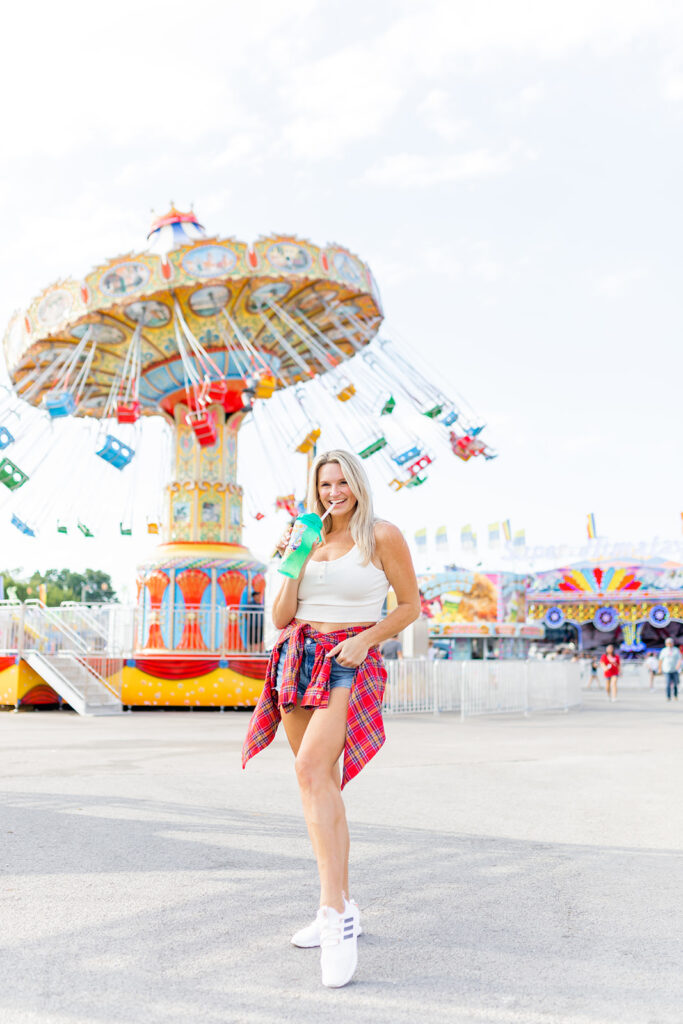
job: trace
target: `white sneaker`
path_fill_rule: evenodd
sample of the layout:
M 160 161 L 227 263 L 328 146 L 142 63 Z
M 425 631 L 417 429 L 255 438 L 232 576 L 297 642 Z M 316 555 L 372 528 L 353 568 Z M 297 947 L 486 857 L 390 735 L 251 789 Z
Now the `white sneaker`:
M 340 914 L 334 908 L 322 907 L 321 954 L 322 984 L 327 987 L 341 987 L 347 984 L 353 976 L 357 965 L 357 940 L 355 932 L 353 911 L 349 903 L 345 901 L 345 911 Z
M 290 940 L 293 945 L 300 948 L 311 948 L 320 946 L 320 941 L 322 926 L 322 908 L 320 908 L 317 913 L 315 920 L 295 933 Z M 360 921 L 360 911 L 354 899 L 347 902 L 347 907 L 350 907 L 354 917 L 354 928 L 356 937 L 362 934 L 363 930 Z

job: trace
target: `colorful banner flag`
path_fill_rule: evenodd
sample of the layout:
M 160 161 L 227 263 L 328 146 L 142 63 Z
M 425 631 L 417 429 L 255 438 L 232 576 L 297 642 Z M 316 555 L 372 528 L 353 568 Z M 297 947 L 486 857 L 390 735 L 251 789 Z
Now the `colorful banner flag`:
M 587 535 L 589 539 L 595 539 L 597 535 L 596 531 L 595 518 L 594 514 L 592 513 L 587 515 Z
M 435 537 L 436 547 L 437 551 L 443 551 L 448 549 L 448 541 L 447 528 L 444 524 L 436 529 Z
M 426 549 L 427 541 L 427 530 L 423 527 L 415 532 L 414 537 L 416 546 L 418 550 L 423 551 Z
M 461 528 L 461 547 L 466 550 L 476 550 L 477 546 L 477 538 L 470 523 Z
M 493 548 L 498 547 L 500 543 L 500 522 L 496 522 L 488 524 L 488 547 Z
M 512 538 L 511 532 L 511 528 L 510 519 L 505 519 L 502 524 L 504 538 L 506 542 L 510 542 Z
M 513 546 L 518 547 L 525 547 L 526 543 L 525 538 L 525 530 L 523 529 L 521 530 L 515 531 L 513 541 Z

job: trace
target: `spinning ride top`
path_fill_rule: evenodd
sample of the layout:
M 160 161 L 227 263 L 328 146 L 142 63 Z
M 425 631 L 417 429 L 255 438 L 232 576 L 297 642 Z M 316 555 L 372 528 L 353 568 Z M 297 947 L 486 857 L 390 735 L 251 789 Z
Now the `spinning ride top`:
M 321 247 L 292 236 L 268 236 L 252 244 L 207 236 L 194 214 L 172 209 L 151 226 L 148 250 L 109 260 L 81 279 L 63 279 L 45 290 L 10 323 L 3 345 L 16 395 L 57 419 L 71 416 L 95 418 L 104 424 L 96 454 L 122 471 L 135 456 L 135 443 L 129 433 L 141 417 L 162 414 L 173 428 L 173 473 L 166 492 L 163 542 L 153 559 L 140 568 L 139 585 L 144 624 L 138 648 L 153 651 L 205 651 L 221 647 L 226 639 L 215 634 L 220 610 L 261 600 L 263 567 L 242 545 L 242 490 L 236 479 L 237 435 L 246 414 L 277 392 L 325 374 L 340 402 L 350 400 L 355 389 L 342 372 L 342 364 L 368 345 L 383 319 L 379 295 L 368 266 L 340 245 Z M 23 470 L 5 457 L 0 463 L 0 480 L 9 488 L 23 484 Z M 314 429 L 299 450 L 311 452 L 316 440 Z M 0 444 L 9 445 L 9 427 L 0 431 Z

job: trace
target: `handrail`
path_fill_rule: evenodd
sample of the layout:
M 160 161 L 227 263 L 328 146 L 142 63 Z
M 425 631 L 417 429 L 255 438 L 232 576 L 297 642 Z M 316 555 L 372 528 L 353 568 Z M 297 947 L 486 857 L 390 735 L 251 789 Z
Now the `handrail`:
M 78 650 L 83 651 L 89 650 L 82 638 L 55 614 L 52 609 L 47 606 L 38 599 L 27 599 L 24 604 L 33 608 L 37 608 L 45 619 L 65 636 L 73 642 Z
M 94 669 L 84 658 L 72 652 L 71 657 L 85 668 L 88 673 L 92 676 L 114 696 L 119 700 L 121 696 L 120 692 L 117 693 L 108 680 Z M 108 659 L 111 660 L 119 660 L 122 662 L 123 659 Z

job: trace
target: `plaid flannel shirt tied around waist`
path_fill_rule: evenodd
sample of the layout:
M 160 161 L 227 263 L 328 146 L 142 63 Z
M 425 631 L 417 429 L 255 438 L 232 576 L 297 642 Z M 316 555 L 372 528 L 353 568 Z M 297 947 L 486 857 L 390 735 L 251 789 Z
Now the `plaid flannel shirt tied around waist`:
M 269 659 L 264 688 L 250 721 L 242 752 L 243 769 L 250 758 L 270 744 L 281 721 L 281 713 L 290 711 L 297 704 L 297 687 L 306 637 L 312 638 L 316 645 L 316 654 L 310 682 L 301 701 L 301 707 L 324 708 L 328 706 L 331 659 L 325 655 L 345 639 L 363 632 L 366 627 L 353 627 L 328 633 L 319 633 L 307 624 L 291 623 L 280 635 Z M 385 738 L 381 709 L 387 676 L 378 647 L 371 647 L 366 658 L 357 669 L 349 699 L 341 788 L 362 769 L 383 745 Z M 279 697 L 275 685 L 282 649 L 286 645 Z

